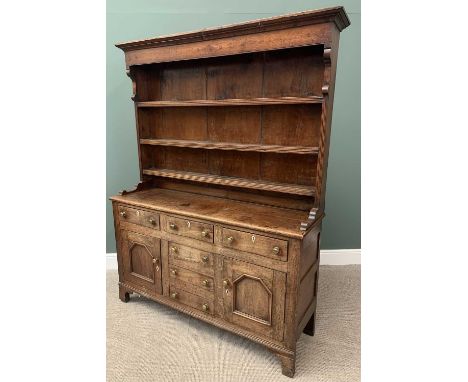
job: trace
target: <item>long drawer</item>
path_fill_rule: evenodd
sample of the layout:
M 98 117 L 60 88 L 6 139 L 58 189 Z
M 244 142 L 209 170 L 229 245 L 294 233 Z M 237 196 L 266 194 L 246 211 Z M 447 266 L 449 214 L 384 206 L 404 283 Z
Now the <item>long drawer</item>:
M 287 261 L 288 251 L 288 244 L 286 240 L 283 240 L 247 232 L 225 228 L 222 228 L 222 233 L 221 244 L 226 247 L 238 250 L 257 254 L 263 256 L 283 261 Z
M 206 242 L 213 243 L 213 224 L 209 224 L 196 221 L 189 219 L 185 219 L 171 216 L 167 215 L 169 216 L 164 216 L 162 227 L 163 230 L 169 233 L 195 239 Z
M 118 209 L 119 213 L 119 217 L 121 221 L 127 222 L 140 225 L 157 230 L 161 229 L 160 228 L 159 214 L 155 212 L 149 211 L 144 210 L 124 205 L 119 205 Z

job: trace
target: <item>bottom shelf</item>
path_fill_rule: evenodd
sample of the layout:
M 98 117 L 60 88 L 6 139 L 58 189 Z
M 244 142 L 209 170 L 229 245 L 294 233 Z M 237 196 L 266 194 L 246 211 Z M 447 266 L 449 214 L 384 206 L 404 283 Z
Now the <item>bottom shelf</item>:
M 315 192 L 315 188 L 312 186 L 306 186 L 271 182 L 241 178 L 198 173 L 165 169 L 158 169 L 152 168 L 150 169 L 144 169 L 143 174 L 170 178 L 187 180 L 205 183 L 231 186 L 236 187 L 240 187 L 293 194 L 298 195 L 313 196 Z

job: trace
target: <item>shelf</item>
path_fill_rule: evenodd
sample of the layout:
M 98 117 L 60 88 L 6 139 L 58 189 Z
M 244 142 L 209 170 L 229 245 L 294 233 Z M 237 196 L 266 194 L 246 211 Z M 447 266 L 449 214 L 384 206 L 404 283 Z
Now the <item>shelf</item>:
M 288 104 L 305 104 L 310 103 L 315 104 L 323 102 L 323 97 L 313 96 L 315 97 L 290 97 L 268 98 L 235 99 L 211 100 L 197 100 L 175 101 L 156 101 L 138 102 L 136 103 L 138 107 L 170 107 L 193 106 L 227 106 L 250 105 L 265 105 Z
M 182 147 L 208 149 L 243 151 L 263 152 L 282 153 L 305 154 L 318 154 L 318 147 L 292 146 L 271 145 L 251 144 L 247 144 L 224 142 L 197 141 L 189 140 L 159 139 L 140 139 L 140 144 L 146 145 Z
M 156 176 L 200 182 L 204 183 L 215 184 L 254 189 L 279 192 L 298 195 L 313 196 L 315 193 L 315 188 L 311 186 L 306 186 L 291 184 L 286 184 L 249 179 L 223 176 L 190 172 L 174 170 L 151 168 L 153 169 L 144 169 L 143 174 Z

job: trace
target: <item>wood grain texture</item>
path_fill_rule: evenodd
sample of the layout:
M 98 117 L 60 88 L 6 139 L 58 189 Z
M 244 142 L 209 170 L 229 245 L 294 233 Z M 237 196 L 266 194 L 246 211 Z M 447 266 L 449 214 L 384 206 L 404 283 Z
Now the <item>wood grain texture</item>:
M 272 237 L 289 237 L 303 239 L 304 233 L 299 230 L 298 221 L 308 215 L 305 211 L 294 210 L 231 200 L 177 191 L 159 189 L 147 190 L 149 191 L 130 194 L 123 196 L 114 196 L 112 199 L 121 203 L 147 209 L 153 209 L 186 219 L 202 220 L 208 223 L 217 223 L 229 227 L 244 228 L 251 232 L 261 234 L 267 234 Z M 151 232 L 155 230 L 146 229 Z
M 229 106 L 252 105 L 271 105 L 294 104 L 320 104 L 323 102 L 323 98 L 319 96 L 308 97 L 288 97 L 266 98 L 258 97 L 260 98 L 230 99 L 199 99 L 183 101 L 157 101 L 137 102 L 136 105 L 139 108 L 183 107 L 182 106 L 188 107 L 197 106 Z
M 131 292 L 136 292 L 187 314 L 255 341 L 269 348 L 280 358 L 283 374 L 292 377 L 295 371 L 296 343 L 302 331 L 314 335 L 316 315 L 321 222 L 324 215 L 325 191 L 339 34 L 350 23 L 343 8 L 336 7 L 289 15 L 207 30 L 119 44 L 125 55 L 128 74 L 131 79 L 135 110 L 141 183 L 134 189 L 112 198 L 116 235 L 119 270 L 119 298 L 127 303 Z
M 318 154 L 318 147 L 294 146 L 269 145 L 253 144 L 245 144 L 225 142 L 198 141 L 190 140 L 163 139 L 140 139 L 140 144 L 146 145 L 167 146 L 198 148 L 212 150 L 227 150 L 242 151 L 265 152 L 282 153 L 305 154 Z
M 339 32 L 351 24 L 343 6 L 333 7 L 306 11 L 250 21 L 218 27 L 202 29 L 204 30 L 176 34 L 141 40 L 130 41 L 117 44 L 115 45 L 126 52 L 126 50 L 147 48 L 151 46 L 164 46 L 191 43 L 195 41 L 207 41 L 213 39 L 223 38 L 235 36 L 241 36 L 254 33 L 263 32 L 280 29 L 288 29 L 301 25 L 320 24 L 334 22 Z
M 164 169 L 144 169 L 143 173 L 147 175 L 151 175 L 177 179 L 181 179 L 199 182 L 226 185 L 236 187 L 241 187 L 294 194 L 299 195 L 306 195 L 310 196 L 314 195 L 314 187 L 308 186 L 310 187 L 277 183 L 231 177 L 197 173 L 184 171 L 179 171 Z

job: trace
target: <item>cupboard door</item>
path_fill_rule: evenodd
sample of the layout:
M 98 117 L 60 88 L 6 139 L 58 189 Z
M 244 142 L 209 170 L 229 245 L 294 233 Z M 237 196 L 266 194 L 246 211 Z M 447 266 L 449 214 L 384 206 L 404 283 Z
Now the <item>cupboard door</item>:
M 162 294 L 161 277 L 160 239 L 127 231 L 122 231 L 122 257 L 124 269 L 124 279 L 129 282 L 150 292 Z
M 278 340 L 283 340 L 286 274 L 284 273 L 234 259 L 223 258 L 223 292 L 224 314 L 225 319 L 235 324 L 259 334 L 265 335 Z

